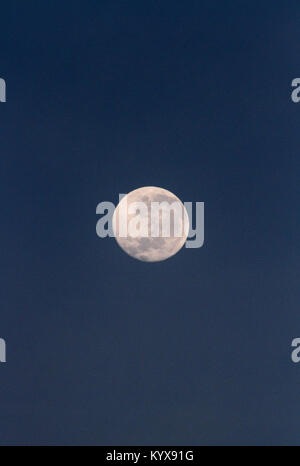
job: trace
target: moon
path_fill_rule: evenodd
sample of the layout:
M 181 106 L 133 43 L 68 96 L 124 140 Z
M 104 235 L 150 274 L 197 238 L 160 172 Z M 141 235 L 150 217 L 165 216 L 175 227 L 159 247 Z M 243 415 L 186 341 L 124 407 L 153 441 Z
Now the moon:
M 119 246 L 130 256 L 141 261 L 148 262 L 153 262 L 162 261 L 174 255 L 181 249 L 185 242 L 188 235 L 189 227 L 189 221 L 187 212 L 183 204 L 178 197 L 168 190 L 158 187 L 148 186 L 135 189 L 123 197 L 114 211 L 113 220 L 113 230 L 115 238 Z M 159 210 L 156 217 L 152 207 L 159 204 Z M 176 203 L 177 213 L 170 207 Z

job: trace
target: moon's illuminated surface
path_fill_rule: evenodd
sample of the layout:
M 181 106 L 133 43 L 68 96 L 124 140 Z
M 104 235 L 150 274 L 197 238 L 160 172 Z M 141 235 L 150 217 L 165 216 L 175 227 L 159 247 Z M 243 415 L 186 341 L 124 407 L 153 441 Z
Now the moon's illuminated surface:
M 124 196 L 119 203 L 114 212 L 113 219 L 113 228 L 115 237 L 118 244 L 126 253 L 135 258 L 142 261 L 152 262 L 164 260 L 174 255 L 181 249 L 185 242 L 188 234 L 189 226 L 188 214 L 182 202 L 171 192 L 162 188 L 150 186 L 140 188 L 133 191 Z M 165 219 L 169 218 L 170 231 L 166 233 L 162 225 L 166 225 Z M 160 203 L 159 213 L 156 217 L 152 207 Z M 179 209 L 176 215 L 174 210 L 168 208 L 168 206 L 174 205 L 174 201 Z M 135 206 L 142 202 L 147 208 L 140 209 Z M 156 233 L 153 233 L 153 227 Z M 126 235 L 123 234 L 126 229 Z

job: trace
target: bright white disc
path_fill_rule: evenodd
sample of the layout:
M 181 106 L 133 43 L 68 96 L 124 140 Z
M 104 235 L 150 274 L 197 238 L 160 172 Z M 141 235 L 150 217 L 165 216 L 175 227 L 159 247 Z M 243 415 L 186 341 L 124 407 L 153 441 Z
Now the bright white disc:
M 171 192 L 162 188 L 149 186 L 137 189 L 129 193 L 122 198 L 115 210 L 113 218 L 113 227 L 116 240 L 121 248 L 129 255 L 139 260 L 149 262 L 162 261 L 174 255 L 181 249 L 185 242 L 188 234 L 189 226 L 188 214 L 182 202 Z M 177 214 L 171 209 L 169 210 L 170 228 L 170 234 L 164 230 L 165 221 L 168 217 L 168 208 L 175 203 L 178 208 Z M 156 221 L 158 218 L 151 215 L 153 206 L 159 202 L 161 206 L 159 214 L 159 222 Z M 141 202 L 148 208 L 146 209 L 134 211 L 132 207 Z M 156 225 L 158 234 L 154 238 L 153 233 L 153 225 Z M 133 224 L 135 226 L 134 235 L 132 228 Z M 140 221 L 137 222 L 137 213 Z

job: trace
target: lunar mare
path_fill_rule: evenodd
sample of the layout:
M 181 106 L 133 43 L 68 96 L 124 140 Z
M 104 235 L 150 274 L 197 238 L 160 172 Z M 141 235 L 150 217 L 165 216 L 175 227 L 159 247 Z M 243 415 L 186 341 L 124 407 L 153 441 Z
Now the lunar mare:
M 181 249 L 185 242 L 189 231 L 189 222 L 187 212 L 182 202 L 171 192 L 162 188 L 150 186 L 140 188 L 133 191 L 124 196 L 119 203 L 114 212 L 113 219 L 113 227 L 115 238 L 120 247 L 129 255 L 141 261 L 151 262 L 162 261 L 174 255 Z M 155 205 L 160 207 L 158 215 L 154 215 L 155 211 Z M 166 228 L 166 220 L 169 216 L 170 221 Z M 142 208 L 137 207 L 143 202 Z M 179 211 L 174 208 L 180 206 Z

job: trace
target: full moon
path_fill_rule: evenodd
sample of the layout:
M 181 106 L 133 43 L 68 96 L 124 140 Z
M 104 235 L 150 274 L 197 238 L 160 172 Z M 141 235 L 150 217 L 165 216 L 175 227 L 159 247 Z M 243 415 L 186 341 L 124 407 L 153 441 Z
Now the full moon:
M 171 192 L 159 187 L 147 186 L 132 191 L 123 197 L 114 211 L 113 220 L 113 229 L 116 240 L 119 246 L 130 256 L 141 261 L 151 262 L 162 261 L 174 255 L 181 249 L 185 242 L 188 235 L 189 227 L 189 221 L 187 212 L 182 202 Z M 159 210 L 154 211 L 156 205 Z

